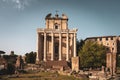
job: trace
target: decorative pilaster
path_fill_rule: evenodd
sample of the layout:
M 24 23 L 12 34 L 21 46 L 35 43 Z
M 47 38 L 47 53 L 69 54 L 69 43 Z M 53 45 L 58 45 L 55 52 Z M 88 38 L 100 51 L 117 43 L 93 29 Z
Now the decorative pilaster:
M 61 33 L 59 33 L 59 61 L 61 61 Z
M 44 33 L 44 61 L 46 61 L 46 33 Z
M 74 33 L 74 57 L 76 57 L 76 33 Z

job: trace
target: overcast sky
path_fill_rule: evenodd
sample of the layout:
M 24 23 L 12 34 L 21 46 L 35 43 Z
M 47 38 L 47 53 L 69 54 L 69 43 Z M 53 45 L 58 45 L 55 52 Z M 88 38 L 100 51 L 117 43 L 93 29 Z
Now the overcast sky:
M 103 36 L 117 35 L 116 36 L 120 35 L 120 0 L 0 0 L 0 50 L 2 50 L 6 52 L 6 54 L 9 54 L 11 50 L 15 51 L 16 54 L 22 54 L 22 55 L 31 51 L 36 51 L 36 29 L 39 28 L 44 28 L 45 26 L 45 17 L 48 13 L 52 13 L 52 15 L 55 15 L 56 11 L 55 13 L 56 10 L 60 11 L 57 13 L 60 15 L 63 13 L 67 15 L 69 19 L 68 24 L 70 29 L 74 28 L 78 28 L 78 32 L 77 35 L 78 39 L 84 39 L 88 37 Z

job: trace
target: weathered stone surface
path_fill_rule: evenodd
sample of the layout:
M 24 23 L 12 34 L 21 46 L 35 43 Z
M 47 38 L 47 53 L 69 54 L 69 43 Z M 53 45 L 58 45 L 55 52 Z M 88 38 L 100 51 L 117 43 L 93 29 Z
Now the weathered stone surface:
M 78 57 L 72 57 L 72 70 L 78 72 L 80 67 L 79 62 L 80 64 L 80 58 Z
M 70 61 L 72 57 L 76 57 L 76 39 L 77 29 L 72 29 L 71 31 L 68 27 L 68 18 L 64 13 L 61 18 L 57 13 L 54 17 L 50 16 L 53 14 L 48 14 L 45 19 L 46 21 L 46 28 L 42 29 L 38 28 L 37 31 L 37 52 L 36 63 L 38 64 L 42 62 L 44 62 L 53 61 L 53 64 L 55 60 L 56 61 L 59 63 L 61 62 L 59 61 L 69 62 L 70 62 Z M 57 67 L 59 66 L 52 65 L 52 66 Z M 64 64 L 61 65 L 64 67 Z
M 24 62 L 23 61 L 22 57 L 20 56 L 18 56 L 16 62 L 16 66 L 15 64 L 16 68 L 17 69 L 23 69 Z

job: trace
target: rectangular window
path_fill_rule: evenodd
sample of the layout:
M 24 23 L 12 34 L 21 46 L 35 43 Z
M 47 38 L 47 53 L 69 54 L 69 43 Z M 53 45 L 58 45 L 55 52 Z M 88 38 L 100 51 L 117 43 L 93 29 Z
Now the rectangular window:
M 106 37 L 106 40 L 108 40 L 108 37 Z
M 113 40 L 113 37 L 111 37 L 111 40 Z
M 107 46 L 107 51 L 109 51 L 109 48 Z
M 102 38 L 100 38 L 100 41 L 102 41 Z
M 112 52 L 114 49 L 115 48 L 112 48 Z

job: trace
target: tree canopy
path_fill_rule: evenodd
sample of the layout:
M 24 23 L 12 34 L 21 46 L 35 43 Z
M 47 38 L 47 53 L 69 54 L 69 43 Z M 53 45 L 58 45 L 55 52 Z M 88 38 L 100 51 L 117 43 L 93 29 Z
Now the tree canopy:
M 33 51 L 29 53 L 24 54 L 26 55 L 25 61 L 26 60 L 27 63 L 35 63 L 36 59 L 36 52 L 33 52 Z
M 82 40 L 78 40 L 77 38 L 76 44 L 77 54 L 79 53 L 79 50 L 81 50 L 83 45 L 84 45 L 84 40 L 80 39 Z
M 117 67 L 119 67 L 120 69 L 120 54 L 118 54 L 117 57 Z
M 5 52 L 0 50 L 0 54 L 5 54 Z
M 106 47 L 101 44 L 102 45 L 95 43 L 97 42 L 90 41 L 86 41 L 81 50 L 80 50 L 78 55 L 80 56 L 80 66 L 83 67 L 94 67 L 92 68 L 97 67 L 105 66 L 106 60 L 106 51 L 107 51 Z

